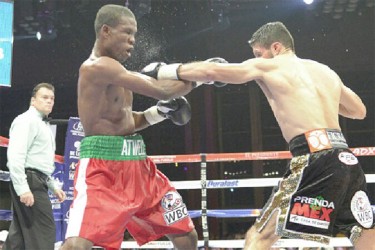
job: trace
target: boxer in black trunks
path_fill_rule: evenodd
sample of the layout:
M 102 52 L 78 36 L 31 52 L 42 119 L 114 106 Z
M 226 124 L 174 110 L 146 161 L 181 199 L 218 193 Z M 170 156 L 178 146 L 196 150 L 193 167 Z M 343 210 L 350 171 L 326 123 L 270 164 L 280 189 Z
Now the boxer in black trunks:
M 256 58 L 247 60 L 241 63 L 193 62 L 195 63 L 166 65 L 158 68 L 158 79 L 180 79 L 194 81 L 218 81 L 235 84 L 247 83 L 254 80 L 262 89 L 274 113 L 285 139 L 289 144 L 293 157 L 289 164 L 289 169 L 265 206 L 261 215 L 247 233 L 244 250 L 258 250 L 269 249 L 281 237 L 298 238 L 328 243 L 331 236 L 339 232 L 345 233 L 352 241 L 356 249 L 375 249 L 375 234 L 372 209 L 367 194 L 365 176 L 357 159 L 348 148 L 339 124 L 339 115 L 353 119 L 364 119 L 366 115 L 366 108 L 357 94 L 343 84 L 338 75 L 326 65 L 310 60 L 299 58 L 295 54 L 293 38 L 287 28 L 280 22 L 266 23 L 254 33 L 249 43 Z

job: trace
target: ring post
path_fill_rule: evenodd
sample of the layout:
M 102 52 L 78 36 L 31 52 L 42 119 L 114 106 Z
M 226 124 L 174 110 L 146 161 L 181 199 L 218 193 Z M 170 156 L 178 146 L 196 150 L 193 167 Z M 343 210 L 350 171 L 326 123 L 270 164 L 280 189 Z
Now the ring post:
M 201 158 L 201 199 L 201 207 L 202 213 L 201 211 L 202 228 L 204 244 L 205 249 L 208 249 L 209 245 L 209 232 L 208 228 L 207 211 L 207 189 L 206 185 L 207 175 L 207 163 L 206 154 L 200 154 Z

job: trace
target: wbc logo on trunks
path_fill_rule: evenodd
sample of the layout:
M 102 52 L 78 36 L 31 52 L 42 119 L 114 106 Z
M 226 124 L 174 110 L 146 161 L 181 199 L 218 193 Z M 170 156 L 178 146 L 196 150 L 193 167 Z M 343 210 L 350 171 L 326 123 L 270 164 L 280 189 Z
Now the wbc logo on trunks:
M 368 228 L 372 227 L 373 223 L 373 213 L 371 205 L 367 196 L 365 192 L 363 191 L 357 191 L 353 197 L 351 201 L 351 209 L 352 213 L 355 218 L 364 228 Z
M 170 225 L 188 216 L 188 212 L 186 206 L 183 202 L 182 198 L 181 197 L 178 193 L 174 191 L 169 191 L 171 192 L 166 193 L 163 198 L 162 197 L 161 204 L 162 208 L 166 211 L 163 215 L 165 222 L 169 225 Z

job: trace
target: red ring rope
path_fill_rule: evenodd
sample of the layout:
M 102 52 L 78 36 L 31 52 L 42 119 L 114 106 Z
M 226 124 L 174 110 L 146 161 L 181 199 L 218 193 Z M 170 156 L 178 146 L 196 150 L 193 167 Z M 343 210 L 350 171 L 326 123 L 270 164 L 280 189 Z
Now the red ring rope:
M 291 155 L 289 151 L 265 151 L 263 152 L 254 152 L 232 153 L 211 153 L 205 154 L 207 162 L 230 161 L 257 160 L 267 160 L 286 159 L 290 159 Z M 201 154 L 188 154 L 184 155 L 162 155 L 150 156 L 157 164 L 166 163 L 186 163 L 201 162 Z M 357 156 L 375 156 L 375 147 L 359 147 L 355 148 L 351 148 L 352 152 Z M 0 136 L 0 147 L 7 147 L 10 139 Z M 55 161 L 59 163 L 64 163 L 64 158 L 60 155 L 55 155 Z

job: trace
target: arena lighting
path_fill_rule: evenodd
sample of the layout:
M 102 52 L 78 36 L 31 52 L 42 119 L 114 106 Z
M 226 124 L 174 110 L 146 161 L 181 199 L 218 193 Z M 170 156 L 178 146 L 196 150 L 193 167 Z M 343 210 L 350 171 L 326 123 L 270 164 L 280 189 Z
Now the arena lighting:
M 47 31 L 41 30 L 37 32 L 36 33 L 35 37 L 40 41 L 50 41 L 56 38 L 57 37 L 57 33 L 55 29 L 48 29 Z
M 305 3 L 309 5 L 313 3 L 315 1 L 313 0 L 304 0 L 304 4 Z
M 42 33 L 38 32 L 36 34 L 36 38 L 39 40 L 41 40 L 42 35 L 40 34 Z

